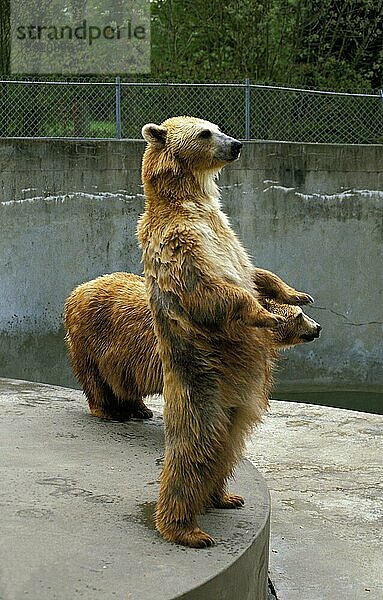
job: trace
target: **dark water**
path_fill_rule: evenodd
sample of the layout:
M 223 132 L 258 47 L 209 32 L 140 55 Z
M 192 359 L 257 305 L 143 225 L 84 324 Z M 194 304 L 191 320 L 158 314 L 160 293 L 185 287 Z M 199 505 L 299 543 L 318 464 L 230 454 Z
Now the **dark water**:
M 377 386 L 369 387 L 359 390 L 343 388 L 338 388 L 334 389 L 328 386 L 300 386 L 298 390 L 291 388 L 278 390 L 272 395 L 273 399 L 322 405 L 359 411 L 379 414 L 383 414 L 383 387 Z
M 155 514 L 156 501 L 151 502 L 145 502 L 139 505 L 140 510 L 140 514 L 138 520 L 143 524 L 150 529 L 155 530 Z

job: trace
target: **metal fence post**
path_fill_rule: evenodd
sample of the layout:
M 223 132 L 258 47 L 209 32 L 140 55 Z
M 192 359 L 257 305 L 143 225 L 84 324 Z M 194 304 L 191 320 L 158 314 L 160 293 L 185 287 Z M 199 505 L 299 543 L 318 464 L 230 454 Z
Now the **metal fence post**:
M 121 88 L 120 77 L 118 76 L 116 77 L 115 92 L 115 105 L 116 127 L 116 137 L 117 139 L 121 139 Z
M 245 81 L 245 138 L 246 140 L 250 140 L 250 82 L 248 78 L 246 78 Z

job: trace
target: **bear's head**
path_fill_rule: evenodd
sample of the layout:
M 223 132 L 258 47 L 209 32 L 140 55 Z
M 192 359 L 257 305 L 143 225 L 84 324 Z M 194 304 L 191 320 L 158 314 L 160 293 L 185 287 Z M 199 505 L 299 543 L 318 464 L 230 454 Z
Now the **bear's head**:
M 144 155 L 142 172 L 144 184 L 155 179 L 172 177 L 177 179 L 194 178 L 202 183 L 208 178 L 214 178 L 223 166 L 238 159 L 242 145 L 241 142 L 221 132 L 218 126 L 203 119 L 187 116 L 171 117 L 160 125 L 149 123 L 143 127 L 142 134 L 148 145 Z
M 273 300 L 266 299 L 261 303 L 271 312 L 285 317 L 285 321 L 273 329 L 274 340 L 278 348 L 287 347 L 314 340 L 319 337 L 322 327 L 314 320 L 304 313 L 299 306 L 280 304 Z

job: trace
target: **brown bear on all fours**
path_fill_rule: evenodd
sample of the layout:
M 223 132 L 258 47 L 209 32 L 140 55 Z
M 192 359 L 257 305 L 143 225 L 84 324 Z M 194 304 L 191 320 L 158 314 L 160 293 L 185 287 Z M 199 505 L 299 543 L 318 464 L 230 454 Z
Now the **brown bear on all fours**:
M 158 353 L 152 315 L 147 298 L 144 278 L 130 273 L 119 272 L 99 277 L 80 285 L 74 289 L 65 304 L 66 339 L 73 370 L 86 395 L 91 413 L 98 417 L 121 420 L 136 418 L 150 418 L 153 412 L 144 405 L 143 398 L 153 394 L 162 394 L 163 388 L 162 364 Z M 273 328 L 271 338 L 276 350 L 319 338 L 320 325 L 303 313 L 302 309 L 295 305 L 280 304 L 273 300 L 262 298 L 261 302 L 268 310 L 285 317 L 286 321 Z
M 167 119 L 162 125 L 148 124 L 143 127 L 143 135 L 147 142 L 142 165 L 142 176 L 146 200 L 144 213 L 139 219 L 138 236 L 141 246 L 147 290 L 163 368 L 164 388 L 165 457 L 156 512 L 156 528 L 166 539 L 192 547 L 202 547 L 214 544 L 213 538 L 198 527 L 195 516 L 209 506 L 222 507 L 241 506 L 243 499 L 226 491 L 226 482 L 243 453 L 246 436 L 267 407 L 272 368 L 276 355 L 270 328 L 283 321 L 283 317 L 271 313 L 260 304 L 258 274 L 220 207 L 216 177 L 222 167 L 238 158 L 242 143 L 222 133 L 216 125 L 190 116 Z M 296 305 L 312 301 L 310 296 L 292 289 L 278 280 L 278 300 Z

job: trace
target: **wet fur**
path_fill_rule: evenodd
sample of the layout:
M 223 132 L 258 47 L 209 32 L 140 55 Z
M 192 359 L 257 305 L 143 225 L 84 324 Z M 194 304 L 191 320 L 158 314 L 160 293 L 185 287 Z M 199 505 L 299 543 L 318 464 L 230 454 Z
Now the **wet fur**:
M 239 507 L 244 500 L 227 492 L 226 482 L 243 453 L 246 436 L 261 417 L 268 404 L 272 368 L 276 355 L 271 328 L 284 320 L 261 305 L 255 268 L 221 209 L 215 180 L 221 168 L 238 157 L 240 144 L 222 133 L 214 124 L 188 117 L 175 117 L 160 125 L 150 124 L 143 127 L 143 135 L 148 143 L 143 157 L 142 174 L 146 199 L 145 210 L 138 224 L 138 237 L 141 245 L 146 284 L 163 371 L 164 385 L 165 458 L 156 513 L 156 527 L 166 539 L 189 546 L 204 547 L 214 544 L 213 538 L 198 527 L 195 517 L 209 506 Z M 281 298 L 295 304 L 309 302 L 312 298 L 282 283 Z

